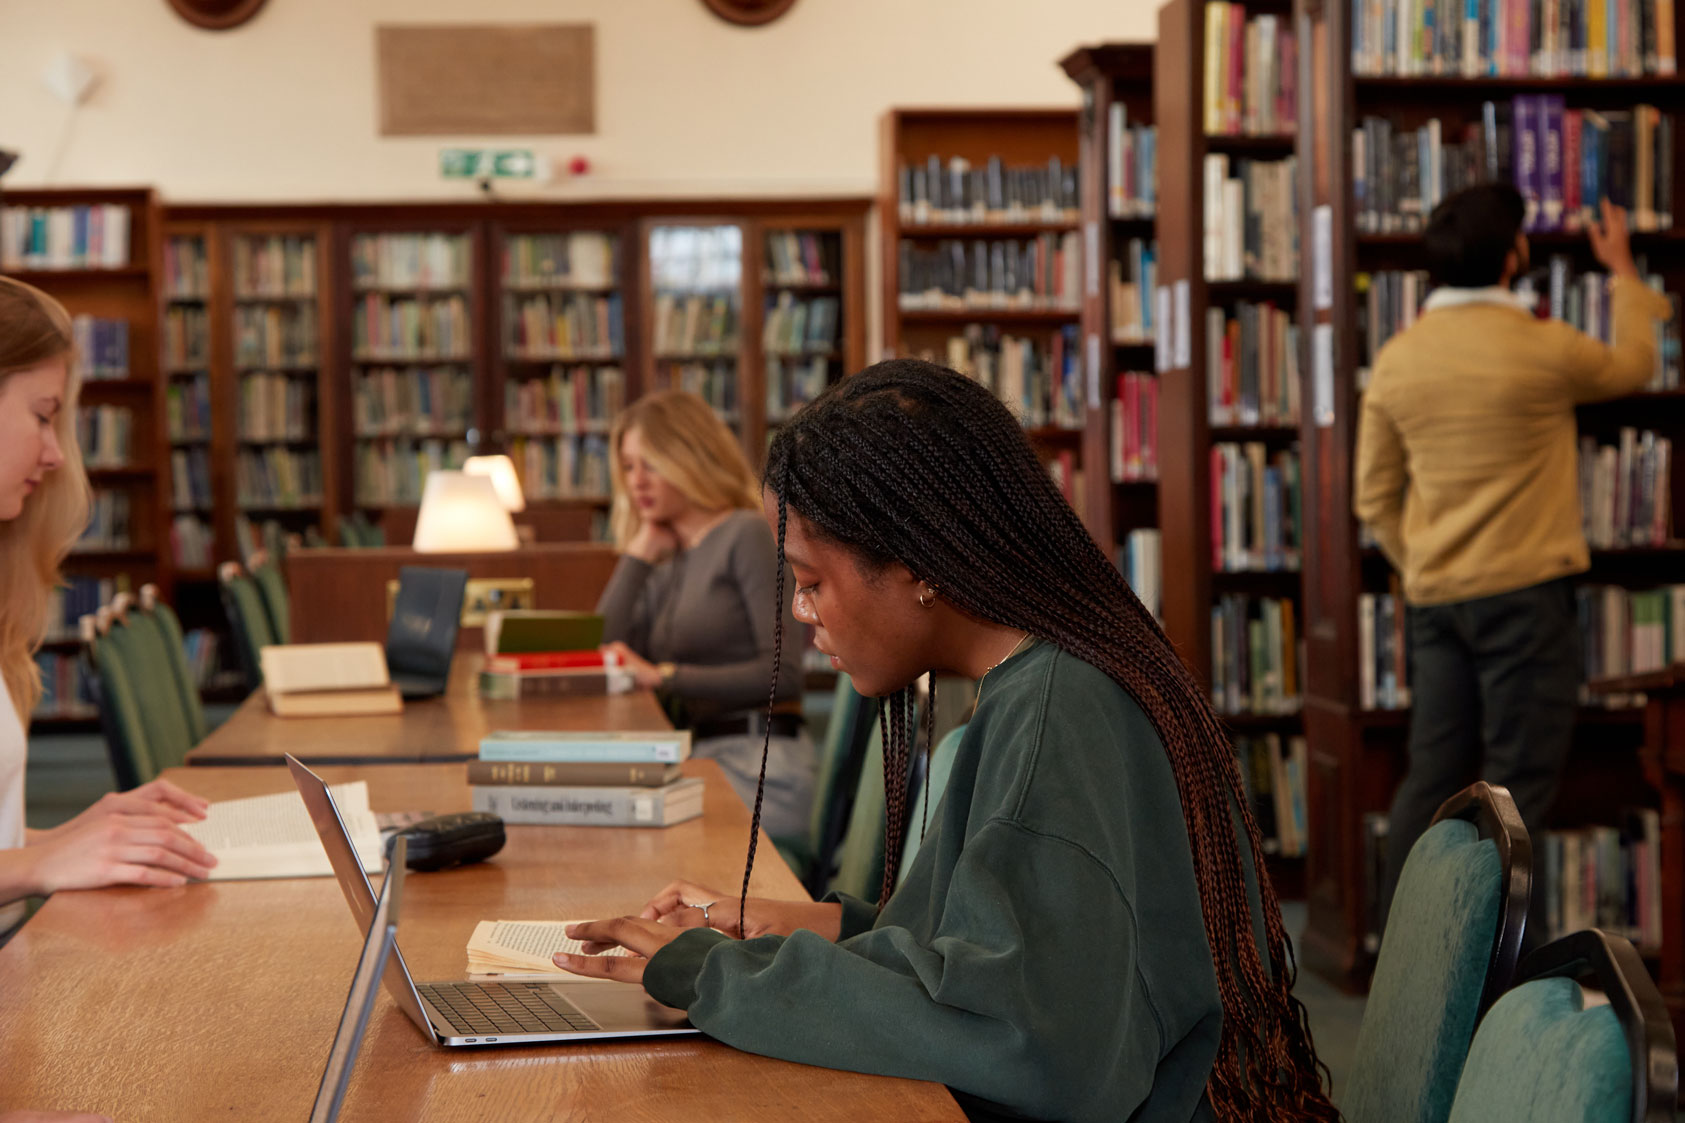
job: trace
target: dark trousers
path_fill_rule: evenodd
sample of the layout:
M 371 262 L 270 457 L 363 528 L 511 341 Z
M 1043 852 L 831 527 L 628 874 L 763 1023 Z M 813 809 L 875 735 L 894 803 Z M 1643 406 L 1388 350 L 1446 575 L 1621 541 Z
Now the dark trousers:
M 1408 608 L 1412 705 L 1407 771 L 1390 811 L 1387 882 L 1383 890 L 1388 907 L 1405 859 L 1441 804 L 1476 778 L 1508 788 L 1530 833 L 1537 837 L 1553 804 L 1572 740 L 1583 660 L 1572 580 L 1565 578 L 1498 595 L 1442 605 Z M 1541 878 L 1534 877 L 1535 901 L 1540 900 Z

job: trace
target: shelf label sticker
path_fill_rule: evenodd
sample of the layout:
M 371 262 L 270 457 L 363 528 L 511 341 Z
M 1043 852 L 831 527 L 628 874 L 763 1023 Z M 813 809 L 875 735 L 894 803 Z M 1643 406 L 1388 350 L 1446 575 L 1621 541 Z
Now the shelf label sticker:
M 1088 297 L 1098 297 L 1100 290 L 1100 263 L 1098 222 L 1091 220 L 1085 224 L 1086 288 Z
M 1190 282 L 1185 279 L 1175 281 L 1174 352 L 1173 366 L 1177 368 L 1186 368 L 1191 365 L 1190 312 Z
M 1086 339 L 1086 374 L 1088 393 L 1088 409 L 1097 410 L 1101 407 L 1100 375 L 1101 371 L 1101 342 L 1099 334 L 1095 332 L 1088 332 Z
M 1154 337 L 1155 341 L 1155 366 L 1158 373 L 1167 373 L 1170 368 L 1170 344 L 1173 327 L 1172 323 L 1171 292 L 1169 286 L 1161 285 L 1156 288 L 1156 299 L 1157 313 Z
M 1333 325 L 1329 323 L 1317 323 L 1313 330 L 1313 416 L 1315 425 L 1320 428 L 1331 428 L 1335 422 L 1334 387 Z
M 1332 272 L 1332 243 L 1333 235 L 1331 206 L 1325 204 L 1313 208 L 1313 300 L 1314 310 L 1329 310 L 1332 306 L 1333 289 Z

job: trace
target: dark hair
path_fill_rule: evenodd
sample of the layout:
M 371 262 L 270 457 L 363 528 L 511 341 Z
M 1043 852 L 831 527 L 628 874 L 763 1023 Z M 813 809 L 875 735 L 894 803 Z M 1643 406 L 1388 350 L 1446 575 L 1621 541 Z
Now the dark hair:
M 1457 192 L 1440 202 L 1429 215 L 1424 238 L 1432 284 L 1466 288 L 1492 286 L 1500 282 L 1508 254 L 1514 250 L 1517 236 L 1522 230 L 1526 212 L 1523 197 L 1512 185 L 1494 182 L 1475 185 Z
M 1015 417 L 982 385 L 938 365 L 906 359 L 879 363 L 829 389 L 780 431 L 769 448 L 764 484 L 778 499 L 778 539 L 781 563 L 788 509 L 873 567 L 899 562 L 964 612 L 1029 633 L 1104 671 L 1135 698 L 1158 732 L 1175 776 L 1188 834 L 1206 934 L 1223 1009 L 1221 1041 L 1207 1088 L 1217 1118 L 1339 1119 L 1326 1097 L 1303 1008 L 1291 993 L 1297 971 L 1230 742 L 1208 702 L 1160 629 L 1048 478 Z M 883 898 L 891 892 L 908 815 L 905 798 L 910 704 L 904 691 L 885 706 L 886 860 Z M 1246 831 L 1263 910 L 1267 949 L 1258 948 L 1235 822 Z M 760 803 L 758 794 L 748 860 L 752 866 Z

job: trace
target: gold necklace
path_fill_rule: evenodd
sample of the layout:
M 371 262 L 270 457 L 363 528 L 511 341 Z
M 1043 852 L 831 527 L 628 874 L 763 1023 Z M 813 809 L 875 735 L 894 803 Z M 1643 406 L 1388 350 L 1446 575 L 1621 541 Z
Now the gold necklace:
M 1031 639 L 1030 634 L 1026 629 L 1020 639 L 1009 652 L 994 664 L 987 668 L 978 679 L 979 691 L 983 681 L 990 672 L 1017 654 Z

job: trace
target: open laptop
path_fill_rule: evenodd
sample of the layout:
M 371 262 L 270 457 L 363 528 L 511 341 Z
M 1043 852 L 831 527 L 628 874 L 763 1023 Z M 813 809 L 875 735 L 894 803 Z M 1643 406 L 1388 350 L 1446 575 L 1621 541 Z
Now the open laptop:
M 382 977 L 386 989 L 419 1029 L 439 1046 L 470 1046 L 697 1034 L 682 1012 L 656 1002 L 638 987 L 585 980 L 415 983 L 395 941 Z M 324 781 L 289 753 L 286 760 L 359 930 L 366 933 L 377 912 L 376 896 L 356 857 L 351 840 Z M 398 918 L 395 909 L 390 913 L 394 927 Z
M 399 589 L 394 602 L 385 648 L 390 679 L 405 699 L 433 697 L 445 693 L 456 645 L 468 574 L 463 570 L 407 566 L 400 569 Z

